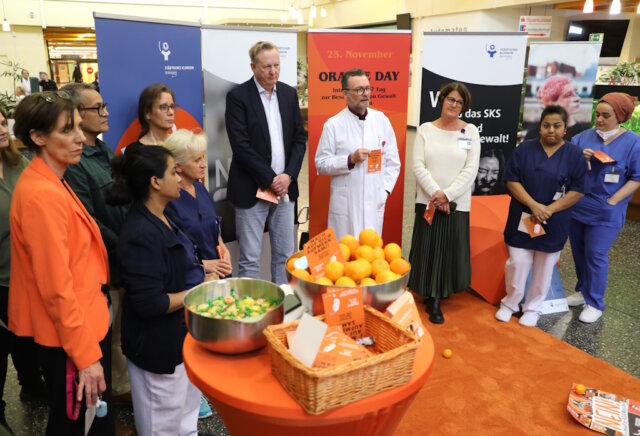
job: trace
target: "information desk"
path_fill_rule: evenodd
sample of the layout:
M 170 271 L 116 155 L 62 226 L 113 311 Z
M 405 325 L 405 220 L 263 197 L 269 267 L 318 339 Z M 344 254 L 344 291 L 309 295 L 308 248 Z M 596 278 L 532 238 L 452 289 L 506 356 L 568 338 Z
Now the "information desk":
M 433 340 L 426 332 L 422 344 L 417 348 L 412 378 L 408 384 L 385 391 L 342 407 L 331 410 L 319 415 L 308 415 L 284 389 L 272 373 L 267 347 L 251 353 L 233 356 L 217 354 L 200 347 L 189 333 L 186 337 L 183 350 L 186 371 L 190 379 L 211 401 L 231 435 L 286 435 L 321 436 L 391 435 L 394 431 L 417 393 L 424 384 L 431 372 L 434 356 Z

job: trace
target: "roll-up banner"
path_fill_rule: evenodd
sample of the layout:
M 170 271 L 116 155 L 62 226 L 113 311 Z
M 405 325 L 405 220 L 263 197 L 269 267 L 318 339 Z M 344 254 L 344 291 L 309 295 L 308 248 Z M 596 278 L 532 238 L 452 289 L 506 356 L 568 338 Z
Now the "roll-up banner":
M 591 127 L 593 100 L 593 87 L 596 81 L 599 58 L 602 42 L 545 42 L 530 44 L 527 71 L 527 77 L 525 99 L 523 113 L 523 139 L 537 138 L 539 131 L 538 127 L 542 110 L 548 105 L 559 105 L 565 108 L 568 114 L 567 131 L 564 138 L 569 140 L 578 133 Z
M 318 176 L 315 164 L 315 155 L 324 124 L 328 119 L 344 109 L 346 103 L 341 90 L 341 73 L 353 68 L 362 68 L 367 74 L 372 88 L 370 106 L 374 109 L 381 111 L 388 117 L 394 130 L 402 167 L 394 189 L 386 202 L 383 232 L 383 241 L 401 243 L 402 237 L 405 155 L 411 31 L 323 30 L 310 30 L 308 36 L 308 93 L 309 109 L 308 118 L 309 140 L 308 149 L 309 173 L 310 235 L 314 236 L 327 228 L 330 191 L 330 177 Z
M 249 49 L 258 41 L 271 41 L 277 46 L 280 54 L 280 73 L 279 80 L 293 87 L 297 87 L 297 35 L 295 30 L 281 30 L 220 26 L 202 26 L 202 42 L 203 48 L 202 61 L 204 78 L 206 129 L 208 140 L 207 156 L 208 161 L 209 191 L 214 200 L 217 214 L 222 217 L 222 236 L 225 241 L 236 240 L 234 208 L 227 198 L 227 183 L 232 154 L 225 123 L 226 94 L 233 87 L 250 79 L 253 75 L 250 65 Z
M 203 100 L 200 29 L 199 24 L 171 22 L 94 13 L 101 93 L 105 102 L 109 104 L 109 131 L 104 134 L 105 142 L 117 151 L 138 139 L 140 127 L 137 117 L 138 99 L 142 90 L 151 84 L 158 83 L 166 83 L 175 93 L 175 103 L 180 105 L 175 114 L 175 128 L 202 129 L 203 115 Z
M 461 115 L 464 120 L 477 126 L 480 133 L 481 147 L 481 161 L 478 175 L 474 188 L 474 195 L 505 194 L 503 179 L 505 164 L 516 144 L 527 40 L 527 33 L 433 33 L 426 32 L 424 36 L 422 62 L 422 89 L 420 113 L 420 124 L 440 118 L 441 108 L 437 104 L 440 87 L 446 83 L 454 81 L 465 83 L 471 94 L 471 107 Z

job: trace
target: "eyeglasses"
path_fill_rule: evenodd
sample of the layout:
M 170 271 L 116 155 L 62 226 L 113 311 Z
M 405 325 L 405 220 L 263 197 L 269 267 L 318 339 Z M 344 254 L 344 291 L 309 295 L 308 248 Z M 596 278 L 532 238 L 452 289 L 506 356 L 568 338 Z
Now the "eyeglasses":
M 92 107 L 88 107 L 86 108 L 82 107 L 78 107 L 79 112 L 80 111 L 84 111 L 93 110 L 97 111 L 98 115 L 103 117 L 107 116 L 107 113 L 108 107 L 107 103 L 102 103 Z
M 448 103 L 455 107 L 456 106 L 464 107 L 464 101 L 462 100 L 458 100 L 452 97 L 449 96 L 445 98 Z
M 39 99 L 41 99 L 48 103 L 53 103 L 58 100 L 61 99 L 70 99 L 70 97 L 68 93 L 64 91 L 46 91 L 38 94 Z
M 367 86 L 368 87 L 349 88 L 345 88 L 342 90 L 350 91 L 354 91 L 359 95 L 365 95 L 363 94 L 368 93 L 371 91 L 371 87 Z
M 166 113 L 171 109 L 174 113 L 179 107 L 179 105 L 177 104 L 170 104 L 172 105 L 166 104 L 162 104 L 158 106 L 158 108 L 161 112 Z

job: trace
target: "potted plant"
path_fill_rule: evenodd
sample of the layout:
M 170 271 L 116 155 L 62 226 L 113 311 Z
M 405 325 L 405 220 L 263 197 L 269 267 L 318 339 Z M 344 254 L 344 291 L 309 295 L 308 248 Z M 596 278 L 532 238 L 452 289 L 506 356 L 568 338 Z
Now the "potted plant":
M 638 86 L 640 79 L 640 65 L 636 62 L 621 62 L 608 72 L 602 75 L 598 78 L 600 82 L 606 83 L 611 85 L 634 86 Z

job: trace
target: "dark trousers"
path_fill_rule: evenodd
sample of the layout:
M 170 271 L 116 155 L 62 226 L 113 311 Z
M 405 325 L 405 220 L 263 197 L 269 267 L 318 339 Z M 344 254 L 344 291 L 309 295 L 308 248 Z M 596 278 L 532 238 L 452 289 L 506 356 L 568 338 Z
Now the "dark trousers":
M 35 345 L 32 338 L 28 337 L 16 337 L 13 333 L 6 329 L 0 327 L 0 414 L 4 411 L 5 404 L 3 400 L 3 395 L 6 378 L 7 368 L 7 360 L 10 353 L 18 375 L 18 379 L 21 386 L 28 391 L 37 391 L 42 383 Z M 4 323 L 8 326 L 8 288 L 0 285 L 0 317 Z
M 47 386 L 49 401 L 49 414 L 46 432 L 47 436 L 71 435 L 84 436 L 84 421 L 86 410 L 86 402 L 84 396 L 81 405 L 80 414 L 76 422 L 67 418 L 66 369 L 67 355 L 62 347 L 48 347 L 37 345 L 39 357 L 43 363 L 43 372 Z M 114 428 L 113 409 L 111 389 L 111 328 L 100 343 L 100 347 L 103 355 L 99 362 L 103 368 L 107 389 L 102 395 L 102 400 L 108 403 L 108 414 L 101 418 L 95 417 L 89 433 L 91 436 L 104 435 L 112 436 L 115 432 Z

